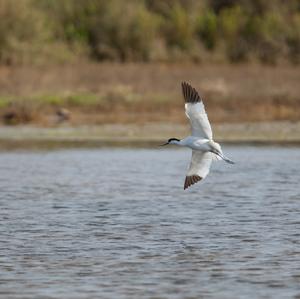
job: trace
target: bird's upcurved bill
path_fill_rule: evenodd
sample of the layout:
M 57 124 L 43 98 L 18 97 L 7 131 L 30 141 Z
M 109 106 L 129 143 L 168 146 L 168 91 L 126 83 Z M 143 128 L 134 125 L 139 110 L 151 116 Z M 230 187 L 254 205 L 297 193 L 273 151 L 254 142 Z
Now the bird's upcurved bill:
M 158 145 L 160 146 L 164 146 L 169 144 L 169 142 L 167 142 L 163 144 Z

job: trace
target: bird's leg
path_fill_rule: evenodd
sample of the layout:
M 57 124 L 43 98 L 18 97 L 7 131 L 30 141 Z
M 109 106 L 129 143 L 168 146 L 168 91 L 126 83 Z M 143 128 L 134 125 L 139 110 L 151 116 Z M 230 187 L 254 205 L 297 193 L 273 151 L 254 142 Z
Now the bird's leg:
M 230 164 L 235 164 L 235 162 L 231 160 L 218 151 L 216 150 L 211 150 L 211 152 L 219 156 L 220 157 L 226 162 Z
M 235 164 L 235 162 L 224 156 L 221 158 L 226 162 L 230 164 Z

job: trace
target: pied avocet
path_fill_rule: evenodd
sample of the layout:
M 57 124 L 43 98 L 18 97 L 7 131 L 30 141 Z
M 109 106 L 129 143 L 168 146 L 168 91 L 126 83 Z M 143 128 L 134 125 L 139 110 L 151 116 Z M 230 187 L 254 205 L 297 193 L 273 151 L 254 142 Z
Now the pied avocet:
M 222 159 L 228 163 L 233 164 L 235 163 L 224 156 L 220 145 L 213 141 L 212 131 L 204 106 L 203 102 L 196 90 L 189 84 L 183 81 L 182 86 L 183 95 L 185 100 L 185 112 L 190 121 L 192 134 L 191 135 L 181 140 L 174 138 L 170 138 L 164 145 L 172 144 L 180 146 L 187 147 L 192 149 L 192 156 L 190 165 L 185 179 L 184 188 L 185 189 L 203 179 L 208 175 L 212 161 Z

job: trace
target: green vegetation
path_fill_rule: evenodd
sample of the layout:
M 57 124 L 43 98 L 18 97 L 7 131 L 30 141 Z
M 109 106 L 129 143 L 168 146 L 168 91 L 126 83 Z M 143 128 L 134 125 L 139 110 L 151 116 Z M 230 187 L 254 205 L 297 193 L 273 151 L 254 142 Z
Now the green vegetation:
M 213 60 L 217 57 L 224 61 L 238 62 L 245 61 L 258 61 L 269 64 L 275 64 L 279 61 L 289 61 L 294 64 L 300 63 L 300 0 L 285 1 L 277 0 L 270 1 L 258 0 L 206 0 L 202 1 L 192 0 L 110 0 L 0 0 L 0 63 L 10 65 L 29 64 L 27 63 L 42 64 L 56 62 L 66 62 L 82 60 L 107 61 L 145 61 Z

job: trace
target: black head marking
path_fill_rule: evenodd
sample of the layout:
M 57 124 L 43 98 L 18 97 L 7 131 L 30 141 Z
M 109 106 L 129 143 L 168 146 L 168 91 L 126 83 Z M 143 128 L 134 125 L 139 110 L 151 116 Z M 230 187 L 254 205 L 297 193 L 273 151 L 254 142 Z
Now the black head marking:
M 168 143 L 172 141 L 178 141 L 179 143 L 180 140 L 176 138 L 170 138 L 168 141 Z

